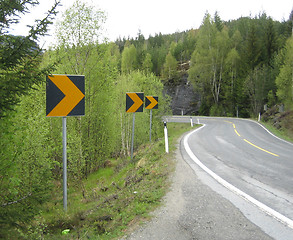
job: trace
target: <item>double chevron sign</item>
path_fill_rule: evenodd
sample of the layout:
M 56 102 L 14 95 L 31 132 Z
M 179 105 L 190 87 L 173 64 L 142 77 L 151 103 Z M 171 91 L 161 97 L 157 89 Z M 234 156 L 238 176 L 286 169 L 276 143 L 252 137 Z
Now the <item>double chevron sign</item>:
M 143 112 L 143 103 L 144 93 L 140 92 L 138 93 L 126 93 L 126 112 L 128 113 Z
M 158 97 L 156 96 L 146 96 L 145 99 L 145 108 L 148 109 L 158 109 Z
M 135 128 L 134 126 L 135 124 L 135 113 L 138 112 L 143 112 L 144 97 L 144 93 L 140 92 L 136 93 L 126 93 L 126 112 L 129 113 L 133 113 L 133 122 L 132 133 L 131 152 L 131 160 L 133 157 L 134 132 Z M 158 107 L 158 97 L 154 96 L 146 96 L 145 99 L 145 107 L 146 109 L 150 109 L 150 142 L 151 140 L 151 135 L 152 117 L 152 109 L 157 109 Z
M 126 93 L 126 112 L 128 113 L 143 112 L 143 108 L 144 100 L 143 102 L 144 97 L 144 93 L 139 92 L 137 93 Z M 145 99 L 145 109 L 158 109 L 158 97 L 156 96 L 146 96 Z

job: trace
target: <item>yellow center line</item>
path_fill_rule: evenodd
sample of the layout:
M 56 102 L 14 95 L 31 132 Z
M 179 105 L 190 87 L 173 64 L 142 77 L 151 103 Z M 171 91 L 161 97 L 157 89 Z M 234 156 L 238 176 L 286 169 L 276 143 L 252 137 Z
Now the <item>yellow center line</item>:
M 226 122 L 233 124 L 231 121 L 223 120 Z
M 241 136 L 236 129 L 234 129 L 235 133 L 240 137 Z
M 280 156 L 276 154 L 266 150 L 260 147 L 258 147 L 258 146 L 243 138 L 243 140 L 252 146 L 267 153 L 277 157 L 278 157 Z M 235 132 L 240 138 L 241 136 L 238 132 L 236 128 L 236 125 L 233 123 L 229 121 L 225 121 L 232 124 Z
M 253 146 L 261 150 L 274 156 L 279 157 L 279 155 L 275 154 L 264 149 L 257 146 L 245 139 L 243 139 L 244 141 Z

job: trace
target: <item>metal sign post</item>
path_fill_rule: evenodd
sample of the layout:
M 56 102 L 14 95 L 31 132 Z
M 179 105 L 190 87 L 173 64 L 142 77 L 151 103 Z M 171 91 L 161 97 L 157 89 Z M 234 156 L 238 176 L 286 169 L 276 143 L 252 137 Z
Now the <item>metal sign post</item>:
M 62 128 L 63 135 L 62 133 L 63 138 L 63 142 L 62 140 L 63 146 L 63 206 L 65 211 L 67 211 L 67 130 L 66 121 L 66 117 L 62 117 Z
M 158 97 L 156 96 L 146 96 L 145 99 L 145 107 L 146 109 L 150 109 L 150 144 L 151 142 L 151 138 L 152 122 L 152 109 L 158 109 Z
M 129 113 L 133 112 L 133 120 L 132 131 L 131 150 L 131 161 L 133 158 L 134 138 L 135 122 L 135 112 L 143 112 L 143 105 L 144 93 L 126 93 L 126 112 Z
M 149 138 L 151 144 L 151 138 L 152 124 L 152 108 L 150 111 L 150 137 Z
M 134 138 L 135 124 L 135 111 L 133 114 L 133 120 L 132 129 L 132 133 L 131 148 L 131 161 L 133 158 L 133 154 L 134 142 Z

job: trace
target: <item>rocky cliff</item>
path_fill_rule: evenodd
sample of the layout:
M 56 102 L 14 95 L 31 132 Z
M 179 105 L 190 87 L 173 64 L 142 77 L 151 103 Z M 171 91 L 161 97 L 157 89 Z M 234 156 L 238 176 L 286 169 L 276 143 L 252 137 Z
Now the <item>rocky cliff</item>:
M 200 105 L 200 96 L 194 92 L 194 90 L 192 86 L 188 81 L 188 75 L 185 71 L 181 76 L 177 84 L 165 84 L 164 89 L 164 93 L 170 96 L 171 100 L 171 107 L 173 115 L 196 115 L 199 109 Z

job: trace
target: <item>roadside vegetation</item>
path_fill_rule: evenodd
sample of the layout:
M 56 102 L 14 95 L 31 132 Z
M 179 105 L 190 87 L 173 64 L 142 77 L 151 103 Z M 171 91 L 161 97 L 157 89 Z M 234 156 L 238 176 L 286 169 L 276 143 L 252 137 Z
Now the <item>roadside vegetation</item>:
M 152 143 L 144 144 L 137 148 L 133 161 L 128 157 L 123 157 L 107 159 L 107 165 L 93 173 L 89 174 L 87 178 L 80 181 L 71 180 L 68 184 L 68 211 L 65 213 L 63 209 L 62 194 L 62 187 L 59 181 L 54 181 L 51 191 L 51 195 L 47 200 L 39 209 L 39 213 L 34 216 L 31 220 L 16 230 L 10 229 L 10 234 L 4 235 L 6 239 L 100 239 L 117 239 L 130 231 L 142 222 L 147 220 L 151 217 L 150 213 L 161 204 L 161 200 L 170 185 L 170 178 L 175 168 L 174 153 L 178 143 L 178 139 L 183 133 L 192 129 L 189 123 L 168 123 L 169 145 L 169 154 L 165 154 L 165 145 L 164 138 L 161 138 Z
M 276 107 L 271 108 L 265 112 L 262 116 L 262 122 L 265 126 L 269 130 L 274 134 L 279 137 L 288 141 L 293 142 L 293 111 L 291 111 L 279 112 L 278 107 L 279 106 L 274 106 Z
M 168 173 L 172 171 L 172 161 L 164 153 L 162 117 L 171 113 L 169 97 L 164 94 L 164 86 L 179 84 L 182 75 L 188 73 L 188 81 L 201 97 L 199 115 L 236 116 L 236 110 L 240 117 L 256 117 L 266 103 L 269 108 L 284 104 L 285 111 L 292 110 L 293 43 L 292 34 L 292 12 L 287 21 L 275 21 L 264 13 L 254 17 L 246 17 L 224 22 L 216 12 L 213 17 L 207 12 L 200 28 L 167 35 L 158 34 L 145 38 L 140 31 L 135 39 L 125 38 L 110 42 L 104 38 L 102 29 L 107 16 L 103 11 L 76 0 L 56 25 L 56 42 L 48 49 L 43 49 L 37 44 L 40 37 L 45 35 L 58 9 L 60 1 L 56 1 L 43 20 L 37 20 L 27 36 L 14 36 L 9 33 L 10 28 L 19 21 L 19 16 L 29 13 L 29 7 L 39 3 L 34 0 L 3 0 L 0 4 L 0 197 L 0 239 L 60 239 L 60 232 L 69 228 L 70 238 L 99 237 L 105 239 L 117 236 L 129 226 L 148 216 L 148 212 L 157 206 L 168 185 Z M 67 132 L 69 211 L 65 214 L 61 206 L 62 152 L 62 133 L 61 118 L 45 118 L 46 78 L 50 74 L 85 75 L 85 117 L 69 117 L 67 121 Z M 126 92 L 143 92 L 147 95 L 159 96 L 159 109 L 153 110 L 152 135 L 153 143 L 149 145 L 149 110 L 136 114 L 135 146 L 134 162 L 129 159 L 131 142 L 132 114 L 125 112 Z M 182 125 L 169 125 L 176 133 L 169 135 L 175 138 L 188 129 Z M 279 126 L 274 119 L 272 124 L 281 129 L 292 129 L 292 122 L 281 120 Z M 279 119 L 285 119 L 284 113 L 280 113 Z

